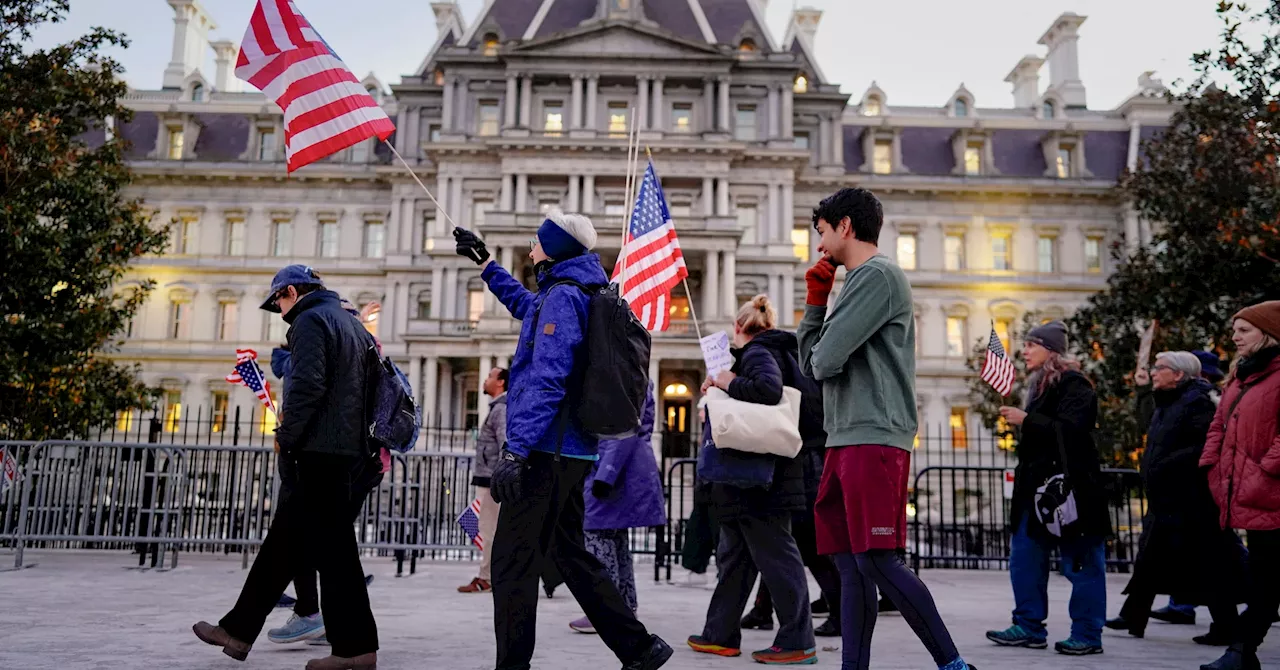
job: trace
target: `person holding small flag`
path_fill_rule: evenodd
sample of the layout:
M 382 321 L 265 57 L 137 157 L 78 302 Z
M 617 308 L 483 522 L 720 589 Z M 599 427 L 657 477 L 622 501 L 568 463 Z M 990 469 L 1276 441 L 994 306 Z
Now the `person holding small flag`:
M 492 548 L 500 507 L 490 493 L 491 476 L 506 438 L 506 409 L 509 372 L 506 368 L 493 368 L 482 384 L 482 391 L 490 397 L 489 411 L 479 432 L 477 439 L 472 485 L 476 487 L 479 509 L 477 524 L 482 555 L 478 575 L 465 585 L 458 587 L 459 593 L 483 593 L 491 591 L 491 572 Z

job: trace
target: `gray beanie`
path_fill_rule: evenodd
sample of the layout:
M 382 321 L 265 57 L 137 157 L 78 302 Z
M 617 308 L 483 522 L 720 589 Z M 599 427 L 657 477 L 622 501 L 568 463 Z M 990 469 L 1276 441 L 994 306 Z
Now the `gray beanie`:
M 1038 326 L 1030 330 L 1025 338 L 1027 342 L 1034 343 L 1060 355 L 1066 355 L 1068 340 L 1066 326 L 1062 321 L 1052 321 L 1052 322 Z

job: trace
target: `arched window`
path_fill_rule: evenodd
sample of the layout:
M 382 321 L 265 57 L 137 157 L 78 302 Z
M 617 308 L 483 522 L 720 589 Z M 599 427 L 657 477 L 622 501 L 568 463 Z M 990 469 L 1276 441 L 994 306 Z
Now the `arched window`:
M 757 49 L 756 42 L 750 37 L 742 39 L 739 45 L 739 52 L 746 53 L 755 52 Z
M 967 117 L 969 110 L 968 102 L 962 98 L 957 98 L 954 103 L 954 115 L 957 117 Z
M 493 33 L 486 33 L 483 39 L 483 55 L 488 56 L 496 56 L 497 54 L 499 43 L 498 36 Z
M 793 92 L 802 94 L 808 92 L 809 83 L 807 77 L 802 74 L 795 78 L 793 86 Z
M 1045 119 L 1054 119 L 1056 115 L 1056 104 L 1052 101 L 1045 101 L 1043 105 L 1043 115 Z
M 192 101 L 199 102 L 204 101 L 204 86 L 198 83 L 192 85 L 191 96 Z
M 870 96 L 862 106 L 862 112 L 864 116 L 879 116 L 882 112 L 882 107 L 880 99 L 878 96 Z

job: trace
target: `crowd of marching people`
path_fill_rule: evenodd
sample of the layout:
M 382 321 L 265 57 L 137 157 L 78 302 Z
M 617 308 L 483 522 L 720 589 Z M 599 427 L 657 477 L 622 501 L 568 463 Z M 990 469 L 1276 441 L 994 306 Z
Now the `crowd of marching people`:
M 771 297 L 760 294 L 741 306 L 733 322 L 733 366 L 706 377 L 697 489 L 682 563 L 693 573 L 705 573 L 715 555 L 716 579 L 702 627 L 685 641 L 693 653 L 739 657 L 745 628 L 777 629 L 770 647 L 749 652 L 758 664 L 816 664 L 818 636 L 840 637 L 843 669 L 869 669 L 877 616 L 899 611 L 940 670 L 968 670 L 928 588 L 905 563 L 909 460 L 917 431 L 912 290 L 903 271 L 877 248 L 884 212 L 866 189 L 845 188 L 820 202 L 812 215 L 822 257 L 806 274 L 806 308 L 796 333 L 781 330 Z M 1069 635 L 1053 647 L 1066 656 L 1102 653 L 1104 627 L 1142 638 L 1149 618 L 1195 617 L 1194 606 L 1207 606 L 1214 626 L 1195 642 L 1228 647 L 1206 670 L 1258 670 L 1257 652 L 1280 606 L 1280 301 L 1242 309 L 1232 320 L 1236 356 L 1226 372 L 1209 352 L 1164 352 L 1137 374 L 1139 414 L 1147 429 L 1141 471 L 1149 505 L 1127 598 L 1115 617 L 1107 619 L 1105 541 L 1111 530 L 1097 444 L 1098 398 L 1091 382 L 1071 358 L 1066 328 L 1060 321 L 1037 326 L 1024 336 L 1026 402 L 999 412 L 1018 433 L 1009 565 L 1014 605 L 1010 627 L 986 634 L 995 645 L 1047 648 L 1048 581 L 1056 562 L 1071 584 Z M 474 466 L 482 556 L 477 575 L 458 592 L 492 595 L 497 670 L 528 670 L 534 653 L 539 580 L 550 590 L 562 580 L 585 613 L 567 626 L 599 637 L 627 670 L 657 670 L 676 652 L 640 621 L 629 530 L 667 525 L 660 471 L 651 446 L 655 412 L 655 380 L 624 391 L 637 400 L 632 431 L 605 436 L 577 412 L 589 383 L 590 328 L 605 328 L 597 302 L 609 296 L 592 223 L 585 216 L 552 212 L 538 230 L 531 254 L 538 288 L 533 291 L 494 261 L 479 236 L 460 228 L 454 232 L 458 254 L 475 261 L 494 296 L 523 324 L 510 369 L 494 369 L 482 383 L 490 408 L 479 430 Z M 352 528 L 354 517 L 387 468 L 388 455 L 364 449 L 362 403 L 371 339 L 349 307 L 309 268 L 291 265 L 277 273 L 264 309 L 277 312 L 291 325 L 277 374 L 288 381 L 277 441 L 283 490 L 269 532 L 233 609 L 216 624 L 196 623 L 196 636 L 243 661 L 290 581 L 299 595 L 289 624 L 268 634 L 273 642 L 325 638 L 333 655 L 308 662 L 308 670 L 375 669 L 379 642 Z M 321 618 L 314 582 L 318 573 L 326 617 Z M 832 298 L 837 269 L 845 268 L 843 288 Z M 812 603 L 805 568 L 821 588 Z M 1152 611 L 1161 594 L 1171 596 L 1169 607 Z M 829 617 L 815 630 L 814 614 Z

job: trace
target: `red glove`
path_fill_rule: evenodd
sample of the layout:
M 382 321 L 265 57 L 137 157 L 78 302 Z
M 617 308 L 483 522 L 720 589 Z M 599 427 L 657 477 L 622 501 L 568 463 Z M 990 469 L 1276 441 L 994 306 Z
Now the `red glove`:
M 837 266 L 825 256 L 806 272 L 805 279 L 807 290 L 806 305 L 826 307 L 834 283 Z

